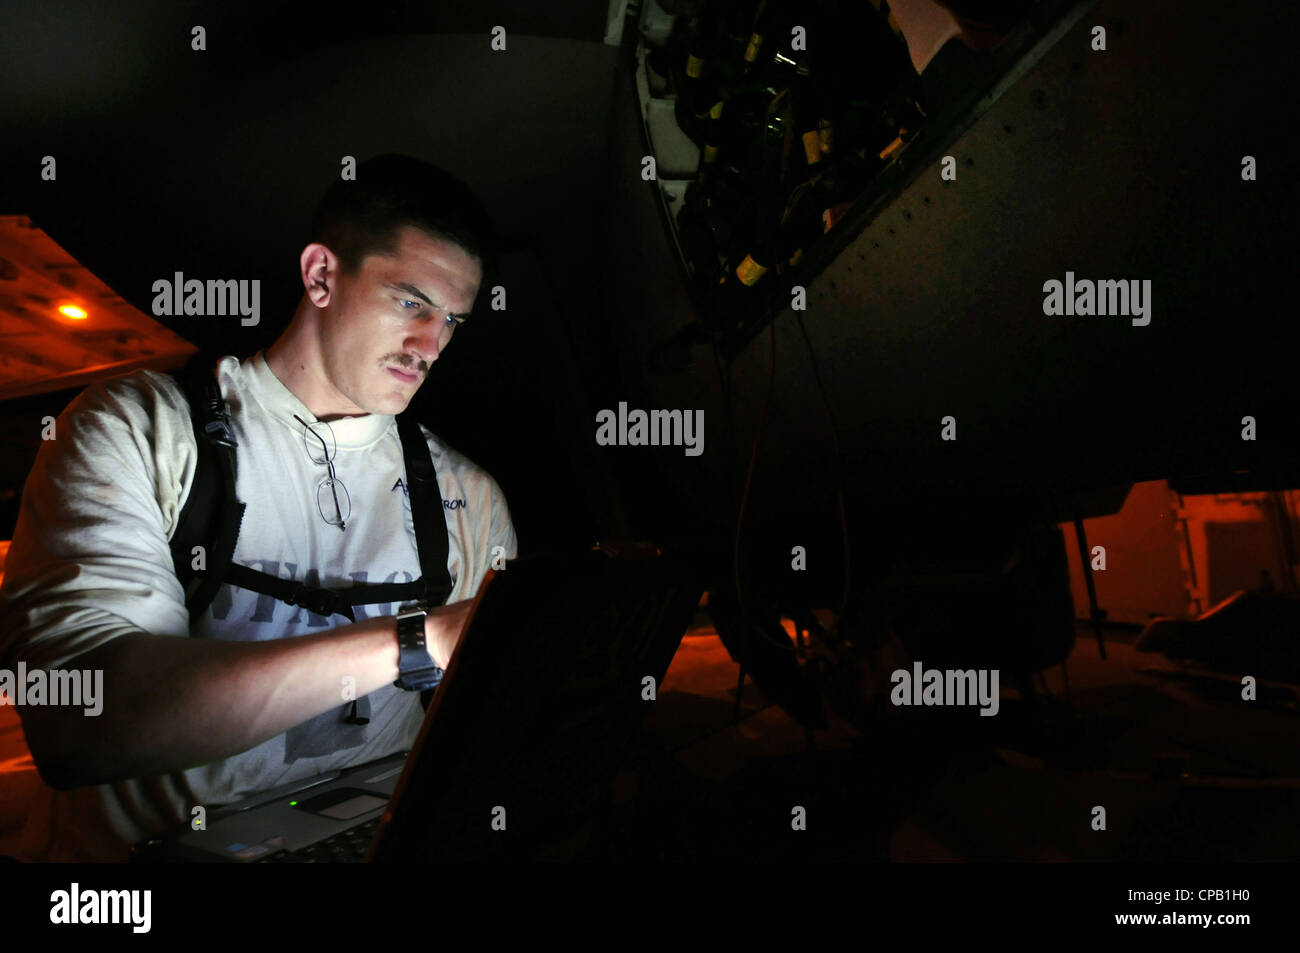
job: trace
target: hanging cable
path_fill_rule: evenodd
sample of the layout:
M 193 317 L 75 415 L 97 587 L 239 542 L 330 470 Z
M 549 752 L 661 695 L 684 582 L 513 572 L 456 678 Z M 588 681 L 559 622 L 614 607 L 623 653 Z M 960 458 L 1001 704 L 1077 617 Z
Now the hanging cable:
M 824 386 L 811 342 L 804 323 L 802 313 L 796 313 L 799 328 L 807 348 L 815 380 L 823 401 L 831 428 L 839 503 L 842 538 L 844 570 L 842 597 L 832 630 L 837 632 L 839 623 L 846 609 L 851 589 L 850 547 L 846 505 L 845 485 L 838 430 L 830 400 Z

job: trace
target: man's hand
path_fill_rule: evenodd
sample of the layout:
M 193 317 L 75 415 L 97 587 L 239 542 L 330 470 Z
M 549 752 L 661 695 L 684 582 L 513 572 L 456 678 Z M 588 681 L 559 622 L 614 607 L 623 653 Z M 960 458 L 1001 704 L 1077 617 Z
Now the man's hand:
M 466 599 L 429 609 L 425 623 L 426 647 L 436 667 L 446 669 L 455 648 L 462 636 L 473 600 Z

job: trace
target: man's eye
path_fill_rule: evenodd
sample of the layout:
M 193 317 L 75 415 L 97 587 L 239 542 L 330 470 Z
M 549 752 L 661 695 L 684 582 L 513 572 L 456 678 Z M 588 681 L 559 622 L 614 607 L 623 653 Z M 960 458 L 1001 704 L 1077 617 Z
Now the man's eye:
M 399 303 L 402 305 L 404 310 L 413 310 L 405 307 L 407 305 L 414 305 L 417 311 L 420 307 L 420 303 L 411 299 L 399 299 Z

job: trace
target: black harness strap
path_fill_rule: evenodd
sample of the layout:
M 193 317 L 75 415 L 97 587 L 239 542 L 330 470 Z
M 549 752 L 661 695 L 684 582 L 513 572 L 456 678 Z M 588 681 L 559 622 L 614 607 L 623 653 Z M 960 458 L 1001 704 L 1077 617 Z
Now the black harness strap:
M 403 449 L 417 548 L 422 570 L 423 593 L 417 598 L 421 601 L 443 604 L 450 595 L 452 584 L 446 567 L 449 553 L 449 545 L 444 508 L 429 447 L 417 422 L 404 412 L 396 417 L 396 424 Z
M 238 500 L 235 490 L 237 475 L 236 444 L 216 377 L 213 373 L 200 374 L 192 364 L 181 381 L 190 403 L 197 448 L 196 470 L 190 494 L 180 514 L 171 545 L 174 564 L 192 614 L 203 611 L 210 604 L 222 582 L 221 568 L 231 563 L 246 504 Z M 193 568 L 194 546 L 204 546 L 204 570 Z

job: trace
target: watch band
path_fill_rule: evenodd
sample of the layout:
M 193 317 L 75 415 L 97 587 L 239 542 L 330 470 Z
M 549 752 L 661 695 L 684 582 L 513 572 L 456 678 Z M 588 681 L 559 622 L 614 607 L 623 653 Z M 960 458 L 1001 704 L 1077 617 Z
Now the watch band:
M 397 638 L 399 646 L 399 675 L 394 685 L 407 691 L 424 691 L 439 684 L 443 676 L 444 670 L 433 664 L 426 646 L 425 629 L 427 607 L 418 603 L 401 606 L 397 616 Z

